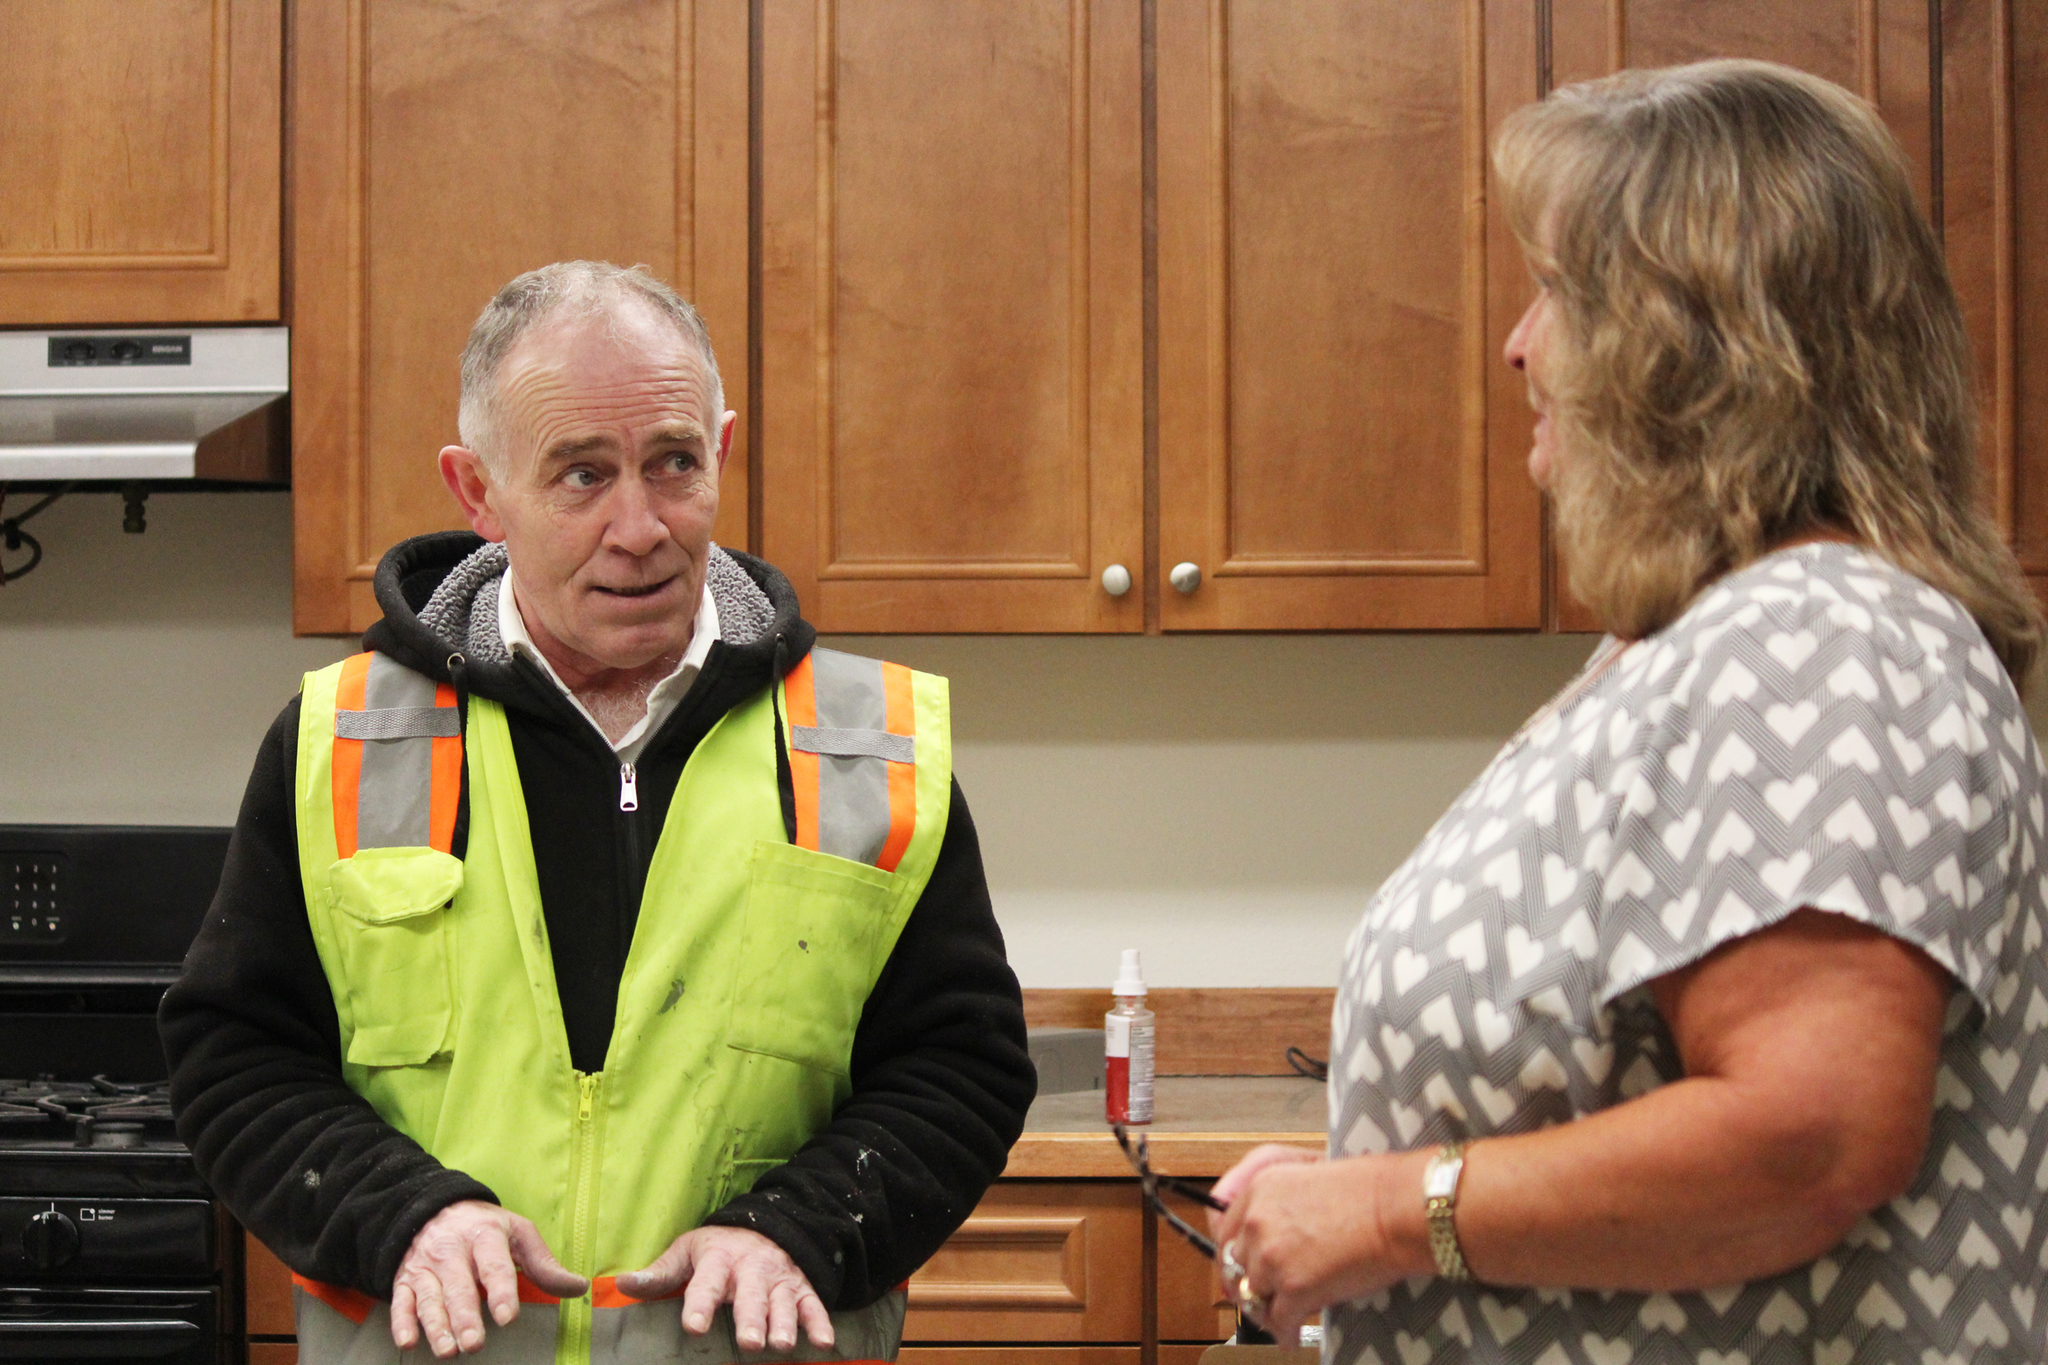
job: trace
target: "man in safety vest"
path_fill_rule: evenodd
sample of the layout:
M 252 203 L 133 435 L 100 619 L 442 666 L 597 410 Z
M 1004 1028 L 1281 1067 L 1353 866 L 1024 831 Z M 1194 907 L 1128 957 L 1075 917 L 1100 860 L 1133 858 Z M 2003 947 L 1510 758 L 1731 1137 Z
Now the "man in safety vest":
M 461 442 L 440 452 L 440 471 L 476 531 L 410 539 L 385 556 L 374 581 L 382 616 L 357 656 L 310 675 L 261 748 L 216 901 L 160 1014 L 180 1128 L 202 1172 L 239 1219 L 295 1270 L 302 1361 L 390 1361 L 410 1347 L 520 1361 L 894 1358 L 908 1276 L 962 1222 L 1003 1165 L 1034 1091 L 1018 991 L 991 911 L 974 831 L 952 772 L 944 680 L 821 648 L 779 572 L 709 541 L 733 429 L 702 320 L 646 272 L 573 261 L 519 276 L 486 307 L 462 356 Z

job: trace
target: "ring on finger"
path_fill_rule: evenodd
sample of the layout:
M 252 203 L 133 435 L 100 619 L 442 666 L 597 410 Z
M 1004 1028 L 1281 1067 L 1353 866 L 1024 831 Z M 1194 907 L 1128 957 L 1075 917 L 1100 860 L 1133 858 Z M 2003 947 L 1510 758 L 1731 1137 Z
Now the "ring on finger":
M 1241 1286 L 1246 1276 L 1246 1271 L 1239 1257 L 1239 1242 L 1234 1238 L 1219 1247 L 1219 1262 L 1222 1278 L 1226 1285 L 1236 1285 Z

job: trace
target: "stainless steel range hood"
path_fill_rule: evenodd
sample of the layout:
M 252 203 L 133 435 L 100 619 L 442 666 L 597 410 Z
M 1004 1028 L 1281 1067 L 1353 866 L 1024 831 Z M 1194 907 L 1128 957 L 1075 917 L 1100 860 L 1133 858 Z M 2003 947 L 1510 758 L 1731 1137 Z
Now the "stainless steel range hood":
M 289 330 L 279 327 L 0 332 L 0 482 L 25 482 L 197 480 L 282 485 L 289 483 Z

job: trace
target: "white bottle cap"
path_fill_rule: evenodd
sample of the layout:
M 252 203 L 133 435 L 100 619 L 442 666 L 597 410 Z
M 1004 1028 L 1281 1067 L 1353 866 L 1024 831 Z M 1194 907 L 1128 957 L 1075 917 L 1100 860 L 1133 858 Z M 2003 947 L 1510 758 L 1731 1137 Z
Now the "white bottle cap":
M 1122 950 L 1119 976 L 1113 986 L 1113 996 L 1140 996 L 1148 994 L 1141 974 L 1139 949 L 1126 949 Z

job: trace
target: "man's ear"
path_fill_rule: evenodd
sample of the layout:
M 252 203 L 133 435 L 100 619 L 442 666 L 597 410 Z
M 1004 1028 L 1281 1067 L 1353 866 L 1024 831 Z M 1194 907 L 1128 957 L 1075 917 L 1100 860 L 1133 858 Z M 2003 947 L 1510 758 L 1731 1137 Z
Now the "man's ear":
M 716 459 L 718 471 L 722 474 L 730 453 L 732 440 L 736 425 L 737 415 L 735 411 L 726 411 L 723 416 L 718 442 Z
M 490 504 L 492 486 L 488 468 L 474 451 L 458 444 L 442 448 L 438 458 L 438 466 L 445 483 L 463 508 L 465 515 L 475 532 L 487 541 L 502 542 L 505 538 L 505 532 Z

